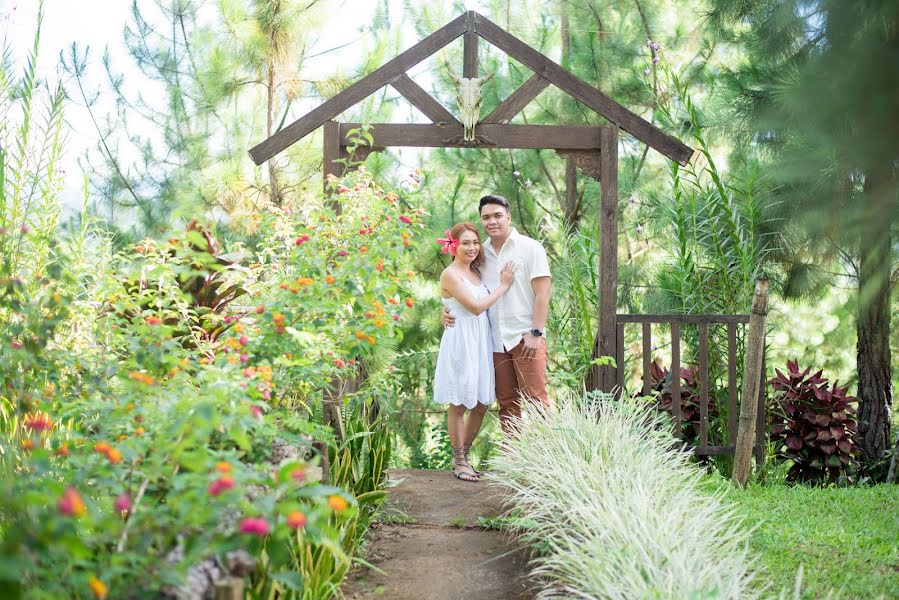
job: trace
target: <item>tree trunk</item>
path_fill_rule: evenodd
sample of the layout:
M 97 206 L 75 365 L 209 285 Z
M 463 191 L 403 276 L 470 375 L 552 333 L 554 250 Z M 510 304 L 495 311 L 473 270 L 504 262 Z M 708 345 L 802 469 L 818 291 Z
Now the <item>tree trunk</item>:
M 276 73 L 274 59 L 270 59 L 268 66 L 267 91 L 267 138 L 270 138 L 274 132 L 274 125 L 276 102 Z M 268 165 L 270 184 L 270 199 L 273 205 L 280 207 L 282 202 L 281 192 L 279 183 L 275 156 L 268 160 Z
M 862 464 L 869 465 L 882 458 L 891 441 L 890 424 L 892 397 L 890 338 L 890 274 L 891 258 L 890 227 L 891 219 L 887 217 L 895 207 L 892 196 L 891 175 L 889 170 L 872 170 L 867 175 L 865 183 L 865 228 L 860 238 L 858 319 L 857 326 L 857 359 L 859 408 L 858 413 L 859 435 L 862 452 Z

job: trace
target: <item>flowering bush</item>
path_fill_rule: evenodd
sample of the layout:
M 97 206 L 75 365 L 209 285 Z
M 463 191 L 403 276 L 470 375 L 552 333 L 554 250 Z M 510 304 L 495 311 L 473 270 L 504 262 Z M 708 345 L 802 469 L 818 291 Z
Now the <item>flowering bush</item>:
M 172 594 L 196 579 L 197 568 L 209 558 L 242 550 L 257 558 L 252 585 L 259 594 L 317 598 L 331 596 L 345 574 L 374 506 L 379 502 L 390 443 L 382 425 L 365 443 L 364 457 L 352 455 L 362 438 L 335 449 L 332 479 L 343 487 L 321 485 L 308 451 L 311 439 L 331 441 L 330 432 L 314 421 L 322 391 L 396 335 L 403 312 L 413 306 L 404 257 L 420 224 L 420 212 L 401 207 L 398 196 L 381 191 L 364 172 L 341 182 L 345 210 L 339 215 L 321 206 L 296 219 L 284 214 L 264 216 L 270 228 L 254 266 L 224 265 L 211 237 L 194 226 L 179 240 L 136 248 L 104 286 L 107 300 L 95 322 L 97 342 L 108 348 L 103 361 L 91 369 L 103 376 L 83 392 L 62 385 L 35 399 L 39 377 L 59 379 L 38 357 L 54 335 L 53 324 L 65 326 L 67 278 L 63 268 L 26 301 L 19 281 L 5 276 L 1 311 L 21 324 L 3 332 L 16 368 L 4 373 L 6 386 L 32 395 L 4 395 L 4 401 L 20 416 L 0 443 L 1 584 L 31 598 Z M 227 315 L 218 310 L 244 288 L 259 295 L 249 306 Z M 278 457 L 272 447 L 286 442 L 296 449 L 290 458 Z M 355 434 L 374 426 L 366 417 L 350 423 Z M 31 363 L 32 380 L 11 379 Z
M 325 206 L 314 207 L 303 220 L 291 221 L 280 215 L 270 215 L 265 228 L 271 232 L 260 251 L 262 277 L 271 283 L 264 301 L 252 311 L 246 329 L 234 328 L 225 349 L 231 356 L 227 359 L 245 362 L 249 365 L 265 364 L 272 368 L 277 386 L 275 404 L 303 402 L 311 392 L 328 387 L 335 380 L 351 378 L 359 361 L 371 355 L 387 340 L 398 339 L 403 312 L 415 306 L 408 286 L 414 274 L 410 269 L 408 256 L 421 225 L 421 211 L 404 208 L 398 196 L 377 186 L 364 168 L 336 183 L 341 214 Z
M 774 390 L 771 433 L 772 441 L 784 443 L 779 453 L 781 457 L 793 463 L 788 473 L 788 478 L 793 481 L 812 482 L 835 481 L 852 473 L 857 468 L 856 459 L 861 449 L 856 445 L 857 425 L 854 415 L 856 399 L 847 395 L 847 387 L 839 388 L 835 382 L 831 388 L 820 370 L 810 376 L 811 367 L 800 372 L 797 361 L 787 361 L 787 373 L 776 370 L 776 376 L 769 381 Z

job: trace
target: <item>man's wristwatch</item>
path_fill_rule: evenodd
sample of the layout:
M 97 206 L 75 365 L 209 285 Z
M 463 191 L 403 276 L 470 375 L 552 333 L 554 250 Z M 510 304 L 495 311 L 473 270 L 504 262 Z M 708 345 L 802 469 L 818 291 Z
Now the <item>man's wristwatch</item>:
M 536 337 L 540 337 L 544 335 L 544 332 L 539 329 L 535 328 L 530 331 L 531 335 Z

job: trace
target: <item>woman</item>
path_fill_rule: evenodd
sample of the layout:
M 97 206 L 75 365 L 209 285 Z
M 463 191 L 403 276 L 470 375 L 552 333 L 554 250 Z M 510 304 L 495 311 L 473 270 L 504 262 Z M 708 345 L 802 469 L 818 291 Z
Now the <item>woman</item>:
M 439 239 L 444 251 L 454 255 L 453 262 L 441 273 L 440 280 L 443 303 L 456 317 L 455 326 L 444 330 L 438 355 L 434 386 L 434 398 L 437 403 L 449 404 L 448 421 L 449 435 L 453 452 L 453 471 L 456 478 L 466 481 L 478 481 L 480 474 L 469 464 L 467 454 L 479 430 L 488 405 L 495 401 L 494 375 L 491 338 L 487 311 L 509 288 L 514 278 L 515 266 L 511 261 L 501 270 L 499 287 L 491 291 L 483 284 L 479 270 L 485 261 L 478 231 L 472 223 L 463 222 L 447 231 L 447 238 Z M 467 419 L 463 418 L 466 410 L 470 411 Z

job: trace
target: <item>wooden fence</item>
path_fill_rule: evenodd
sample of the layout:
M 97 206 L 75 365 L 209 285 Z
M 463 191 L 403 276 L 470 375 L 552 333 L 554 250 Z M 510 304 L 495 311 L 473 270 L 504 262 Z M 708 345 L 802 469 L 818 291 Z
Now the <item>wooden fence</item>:
M 642 328 L 641 354 L 642 360 L 642 395 L 650 395 L 652 390 L 651 377 L 651 367 L 653 360 L 652 325 L 669 325 L 671 332 L 671 379 L 672 413 L 675 424 L 675 434 L 680 438 L 682 429 L 681 382 L 681 325 L 698 325 L 697 376 L 699 387 L 699 444 L 692 447 L 695 454 L 701 456 L 733 454 L 736 444 L 739 390 L 737 380 L 737 327 L 749 325 L 749 315 L 642 315 L 616 314 L 616 383 L 623 391 L 625 386 L 625 324 L 640 324 Z M 727 326 L 727 444 L 711 444 L 709 436 L 709 403 L 710 399 L 709 360 L 709 327 L 723 325 Z M 764 456 L 766 437 L 766 391 L 765 360 L 763 355 L 757 407 L 757 421 L 754 451 L 759 462 Z

